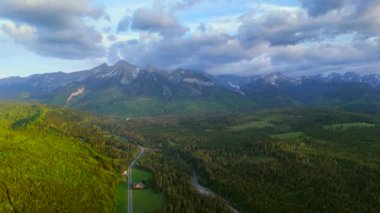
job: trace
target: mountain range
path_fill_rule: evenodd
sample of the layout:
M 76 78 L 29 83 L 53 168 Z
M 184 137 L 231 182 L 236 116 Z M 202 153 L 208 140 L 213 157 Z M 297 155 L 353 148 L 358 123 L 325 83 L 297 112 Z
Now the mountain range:
M 34 75 L 27 77 L 11 77 L 0 80 L 0 100 L 32 100 L 50 104 L 63 105 L 99 113 L 122 116 L 143 116 L 178 113 L 230 112 L 263 108 L 275 108 L 301 106 L 327 106 L 342 107 L 348 110 L 377 112 L 380 105 L 380 75 L 375 74 L 362 76 L 351 72 L 344 74 L 333 73 L 326 76 L 319 75 L 296 78 L 286 76 L 280 73 L 272 73 L 268 75 L 242 76 L 229 75 L 213 76 L 204 72 L 181 69 L 169 71 L 149 66 L 142 68 L 131 64 L 125 61 L 121 61 L 111 66 L 104 64 L 89 70 L 70 73 L 60 72 Z

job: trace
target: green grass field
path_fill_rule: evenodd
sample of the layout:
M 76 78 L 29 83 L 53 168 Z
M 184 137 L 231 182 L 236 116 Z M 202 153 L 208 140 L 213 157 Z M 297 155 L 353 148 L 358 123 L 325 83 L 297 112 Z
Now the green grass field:
M 148 184 L 147 188 L 140 190 L 133 190 L 133 211 L 137 213 L 149 213 L 154 212 L 162 208 L 165 203 L 165 197 L 163 193 L 156 193 Z M 132 175 L 133 173 L 133 181 L 134 183 L 142 181 L 147 181 L 152 178 L 153 174 L 153 173 L 148 170 L 143 169 L 139 168 L 133 168 Z
M 281 140 L 292 140 L 297 139 L 305 135 L 303 132 L 287 132 L 289 133 L 285 133 L 279 134 L 271 135 L 271 138 Z
M 115 213 L 122 213 L 127 212 L 128 207 L 127 200 L 127 182 L 125 181 L 121 183 L 116 187 L 114 196 L 115 198 L 116 207 L 115 209 Z
M 231 127 L 231 131 L 240 131 L 250 129 L 255 129 L 271 127 L 272 125 L 270 123 L 263 121 L 252 121 L 244 124 L 238 125 Z
M 162 208 L 165 202 L 165 197 L 163 193 L 157 193 L 151 188 L 145 188 L 147 189 L 139 190 L 134 190 L 133 193 L 133 211 L 137 213 L 149 213 L 154 212 Z
M 136 183 L 134 182 L 146 181 L 152 178 L 153 174 L 151 171 L 145 169 L 137 168 L 133 168 L 132 175 L 133 173 L 133 182 Z
M 363 122 L 361 123 L 357 122 L 359 123 L 341 123 L 326 125 L 323 126 L 324 129 L 328 129 L 333 130 L 343 131 L 354 128 L 372 128 L 377 126 L 374 124 L 367 123 Z

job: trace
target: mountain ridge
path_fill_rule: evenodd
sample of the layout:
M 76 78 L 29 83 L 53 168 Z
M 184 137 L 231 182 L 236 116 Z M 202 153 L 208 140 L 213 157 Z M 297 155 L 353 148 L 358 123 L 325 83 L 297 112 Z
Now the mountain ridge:
M 356 73 L 348 73 L 344 74 L 332 73 L 326 76 L 319 75 L 296 78 L 287 76 L 281 73 L 274 73 L 244 77 L 231 75 L 214 76 L 202 71 L 197 71 L 180 68 L 173 70 L 165 70 L 148 65 L 147 67 L 141 68 L 122 60 L 113 65 L 103 64 L 88 70 L 67 73 L 59 72 L 33 75 L 28 77 L 13 77 L 0 79 L 0 100 L 34 100 L 48 104 L 63 105 L 99 113 L 130 116 L 153 115 L 176 113 L 195 113 L 252 110 L 259 108 L 278 108 L 307 105 L 340 106 L 355 103 L 369 103 L 378 105 L 377 100 L 380 104 L 380 75 L 367 75 L 361 76 Z
M 172 70 L 168 70 L 160 69 L 150 65 L 148 65 L 142 68 L 132 64 L 124 60 L 121 60 L 112 65 L 105 63 L 90 69 L 86 70 L 71 72 L 62 72 L 62 71 L 47 73 L 30 75 L 25 77 L 13 76 L 0 79 L 0 86 L 24 82 L 28 80 L 44 77 L 46 81 L 54 77 L 67 77 L 62 80 L 82 81 L 84 79 L 95 75 L 100 78 L 109 78 L 118 75 L 127 74 L 132 75 L 127 77 L 131 77 L 135 78 L 141 70 L 145 70 L 153 72 L 164 72 L 171 73 L 180 71 L 180 70 L 188 72 L 197 73 L 207 77 L 213 80 L 215 84 L 230 87 L 243 86 L 251 82 L 261 79 L 271 80 L 269 78 L 280 76 L 281 80 L 285 79 L 296 82 L 306 79 L 316 79 L 331 83 L 352 82 L 360 82 L 368 84 L 374 87 L 380 87 L 380 74 L 374 74 L 360 75 L 354 72 L 348 72 L 341 74 L 333 72 L 325 76 L 319 75 L 310 76 L 292 77 L 282 73 L 276 72 L 258 75 L 242 76 L 230 74 L 226 75 L 212 75 L 202 71 L 198 71 L 179 68 Z M 273 80 L 277 80 L 273 78 L 271 83 L 274 83 Z

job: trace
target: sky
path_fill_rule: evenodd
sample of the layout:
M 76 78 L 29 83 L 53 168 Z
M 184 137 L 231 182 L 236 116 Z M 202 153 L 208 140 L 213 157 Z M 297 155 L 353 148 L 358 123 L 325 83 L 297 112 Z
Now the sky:
M 49 0 L 0 0 L 0 78 L 11 76 L 27 76 L 32 74 L 61 71 L 68 72 L 89 69 L 103 63 L 113 64 L 121 59 L 142 67 L 150 65 L 169 70 L 179 68 L 203 70 L 213 75 L 232 74 L 245 76 L 278 72 L 289 75 L 313 75 L 334 72 L 380 73 L 380 0 L 374 0 L 67 0 L 63 1 Z

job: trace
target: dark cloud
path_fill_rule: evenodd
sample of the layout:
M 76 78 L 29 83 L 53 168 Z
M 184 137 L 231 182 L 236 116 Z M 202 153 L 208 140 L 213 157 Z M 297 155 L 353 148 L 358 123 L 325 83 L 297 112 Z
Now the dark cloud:
M 72 27 L 79 18 L 84 17 L 88 17 L 96 19 L 103 17 L 109 18 L 101 8 L 97 8 L 92 5 L 90 0 L 69 0 L 63 1 L 41 0 L 34 1 L 16 0 L 2 0 L 0 3 L 0 17 L 9 19 L 14 21 L 35 25 L 42 27 L 58 29 L 63 28 Z
M 294 73 L 301 72 L 303 75 L 334 71 L 347 70 L 350 66 L 350 70 L 360 72 L 374 70 L 359 70 L 367 64 L 372 64 L 380 61 L 380 41 L 370 41 L 339 45 L 327 45 L 307 46 L 298 44 L 291 46 L 277 46 L 275 47 L 264 44 L 257 45 L 255 48 L 247 49 L 242 48 L 237 40 L 228 36 L 215 35 L 207 38 L 198 39 L 194 38 L 180 39 L 175 42 L 163 41 L 157 41 L 149 43 L 140 42 L 136 40 L 125 42 L 120 42 L 112 46 L 109 57 L 110 62 L 114 62 L 120 59 L 124 59 L 141 66 L 148 64 L 152 64 L 163 68 L 172 69 L 180 67 L 195 69 L 205 70 L 214 74 L 229 74 L 250 75 L 273 72 Z M 356 70 L 351 66 L 355 64 Z
M 140 8 L 135 11 L 132 18 L 132 23 L 131 27 L 133 30 L 150 32 L 153 33 L 158 33 L 164 37 L 179 37 L 183 35 L 188 29 L 181 25 L 176 17 L 162 10 L 158 9 Z
M 109 59 L 111 63 L 120 59 L 125 59 L 131 62 L 139 65 L 150 64 L 166 68 L 173 68 L 180 67 L 205 69 L 215 64 L 226 63 L 238 60 L 243 57 L 238 42 L 232 37 L 226 34 L 210 34 L 197 37 L 167 39 L 149 42 L 142 42 L 135 40 L 124 42 L 119 42 L 112 47 L 110 52 Z
M 308 13 L 310 15 L 314 17 L 324 15 L 332 11 L 337 10 L 335 11 L 343 10 L 347 11 L 351 10 L 355 10 L 356 15 L 362 15 L 372 7 L 378 5 L 379 1 L 377 0 L 299 0 Z
M 344 15 L 338 16 L 315 18 L 309 17 L 305 11 L 301 10 L 294 11 L 276 11 L 270 12 L 264 16 L 257 19 L 253 13 L 249 13 L 242 18 L 242 24 L 239 28 L 238 33 L 239 31 L 238 37 L 242 45 L 249 48 L 260 42 L 267 42 L 274 46 L 293 45 L 304 42 L 319 41 L 335 37 L 340 34 L 353 33 L 357 28 L 357 26 L 351 26 L 351 23 L 346 22 Z
M 317 39 L 320 37 L 325 35 L 324 29 L 320 29 L 319 24 L 313 22 L 306 24 L 308 17 L 306 13 L 302 11 L 276 11 L 265 15 L 264 17 L 256 18 L 253 13 L 245 15 L 242 19 L 242 24 L 239 28 L 239 38 L 243 46 L 249 47 L 253 46 L 257 43 L 264 42 L 268 42 L 272 45 L 291 45 L 306 40 Z
M 197 29 L 199 31 L 203 33 L 206 33 L 208 31 L 212 31 L 213 29 L 213 27 L 204 23 L 200 23 Z
M 0 17 L 9 21 L 2 26 L 3 31 L 11 37 L 18 43 L 38 54 L 50 57 L 55 57 L 69 59 L 81 59 L 91 57 L 99 57 L 105 55 L 105 49 L 102 45 L 102 37 L 101 33 L 85 23 L 85 19 L 99 19 L 110 20 L 110 17 L 104 12 L 102 8 L 98 8 L 93 5 L 91 0 L 69 0 L 63 1 L 41 0 L 35 1 L 13 0 L 4 0 L 0 2 Z
M 200 23 L 198 27 L 198 30 L 202 32 L 206 32 L 207 31 L 207 27 L 206 24 L 202 23 Z
M 332 10 L 339 9 L 340 9 L 345 6 L 345 5 L 354 1 L 355 0 L 300 0 L 302 4 L 303 7 L 307 9 L 308 13 L 313 16 L 316 16 L 323 15 Z
M 108 41 L 112 41 L 113 42 L 117 41 L 118 37 L 117 39 L 117 36 L 113 35 L 108 35 L 107 38 Z
M 128 30 L 132 20 L 131 16 L 127 15 L 123 17 L 118 24 L 117 31 L 118 33 L 123 32 L 129 31 Z
M 326 40 L 332 39 L 342 35 L 352 35 L 357 39 L 364 39 L 373 36 L 377 36 L 380 32 L 380 21 L 375 21 L 380 19 L 380 1 L 375 3 L 373 2 L 365 7 L 361 4 L 357 5 L 350 4 L 342 10 L 316 17 L 311 16 L 304 10 L 300 9 L 291 11 L 287 10 L 269 12 L 263 16 L 257 17 L 253 11 L 241 17 L 242 24 L 239 28 L 239 32 L 238 37 L 243 46 L 249 48 L 260 42 L 267 42 L 274 46 L 293 45 L 300 43 L 317 41 L 322 42 Z

